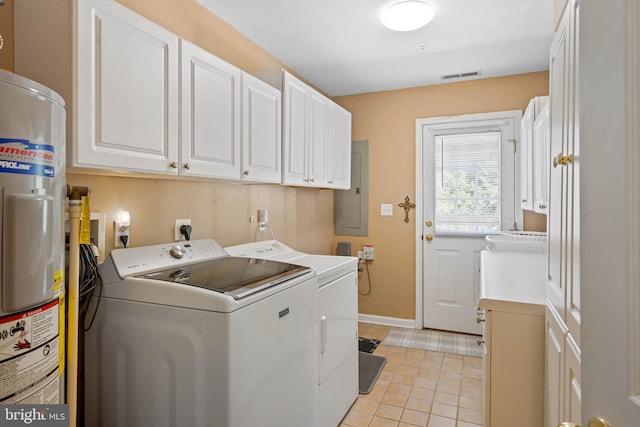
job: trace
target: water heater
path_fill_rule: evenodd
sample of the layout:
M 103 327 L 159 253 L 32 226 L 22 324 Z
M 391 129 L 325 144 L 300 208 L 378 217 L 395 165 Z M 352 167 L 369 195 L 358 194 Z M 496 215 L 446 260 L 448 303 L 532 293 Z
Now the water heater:
M 64 353 L 60 335 L 64 322 L 64 309 L 60 304 L 64 289 L 65 254 L 64 249 L 65 155 L 65 111 L 63 99 L 55 92 L 31 80 L 0 70 L 0 219 L 0 384 L 0 404 L 28 403 L 33 404 L 63 403 L 61 376 L 64 365 Z

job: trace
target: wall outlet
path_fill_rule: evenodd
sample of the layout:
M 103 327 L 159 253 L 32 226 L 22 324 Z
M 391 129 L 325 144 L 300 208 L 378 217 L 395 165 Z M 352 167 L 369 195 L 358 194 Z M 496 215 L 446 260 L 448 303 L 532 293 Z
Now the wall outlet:
M 186 241 L 186 239 L 184 235 L 180 232 L 180 229 L 182 225 L 191 225 L 191 220 L 189 219 L 177 219 L 176 221 L 175 219 L 174 237 L 175 241 Z
M 366 260 L 374 260 L 374 245 L 363 245 L 363 258 Z
M 126 247 L 129 247 L 131 242 L 130 239 L 130 225 L 124 225 L 118 221 L 114 221 L 114 248 L 121 248 L 125 247 L 121 238 L 121 236 L 125 236 L 126 242 Z

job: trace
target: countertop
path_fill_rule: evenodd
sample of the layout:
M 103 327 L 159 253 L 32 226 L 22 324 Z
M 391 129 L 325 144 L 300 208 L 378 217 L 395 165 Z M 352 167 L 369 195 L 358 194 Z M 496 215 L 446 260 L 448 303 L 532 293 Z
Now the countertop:
M 543 315 L 546 301 L 546 254 L 515 252 L 503 252 L 484 250 L 481 254 L 481 281 L 479 306 L 487 310 L 505 311 L 524 314 Z

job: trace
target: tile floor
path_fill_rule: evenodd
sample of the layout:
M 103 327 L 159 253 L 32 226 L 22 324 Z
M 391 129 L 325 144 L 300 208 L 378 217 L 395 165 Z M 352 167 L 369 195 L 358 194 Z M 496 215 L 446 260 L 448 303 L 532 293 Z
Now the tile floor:
M 380 344 L 373 354 L 385 356 L 388 361 L 369 395 L 360 395 L 343 420 L 339 427 L 482 427 L 482 359 L 479 358 L 397 347 L 387 346 Z M 383 340 L 390 329 L 384 326 L 359 323 L 359 336 Z

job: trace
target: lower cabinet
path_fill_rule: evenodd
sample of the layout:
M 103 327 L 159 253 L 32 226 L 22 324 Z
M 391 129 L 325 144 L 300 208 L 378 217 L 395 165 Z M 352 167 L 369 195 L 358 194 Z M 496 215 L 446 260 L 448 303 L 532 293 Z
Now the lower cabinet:
M 580 350 L 571 333 L 554 308 L 547 306 L 545 319 L 546 331 L 546 381 L 545 426 L 554 427 L 568 420 L 580 424 L 581 420 L 581 357 Z
M 485 321 L 484 338 L 485 344 L 483 390 L 484 402 L 484 427 L 500 427 L 512 425 L 515 421 L 519 426 L 541 427 L 544 422 L 544 364 L 545 356 L 544 329 L 545 325 L 544 306 L 536 304 L 524 304 L 514 303 L 499 309 L 488 309 L 480 300 L 480 306 L 485 309 Z

